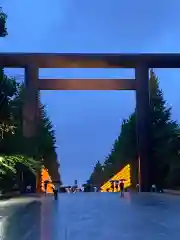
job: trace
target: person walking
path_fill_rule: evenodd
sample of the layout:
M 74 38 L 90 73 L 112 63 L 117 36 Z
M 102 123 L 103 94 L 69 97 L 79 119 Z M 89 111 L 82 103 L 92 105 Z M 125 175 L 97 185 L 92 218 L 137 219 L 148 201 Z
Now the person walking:
M 120 183 L 120 196 L 123 197 L 124 197 L 124 181 L 121 180 Z
M 137 192 L 140 192 L 140 186 L 138 182 L 136 185 Z
M 44 182 L 44 186 L 45 196 L 47 193 L 47 188 L 49 181 L 47 180 L 45 181 Z
M 152 184 L 152 188 L 151 186 L 152 192 L 156 192 L 156 185 L 154 184 Z
M 112 180 L 111 185 L 112 192 L 114 192 L 114 180 L 113 182 Z
M 53 187 L 53 192 L 55 201 L 56 200 L 58 200 L 58 189 L 55 187 Z
M 115 185 L 116 192 L 118 192 L 119 185 L 119 181 L 117 181 L 116 180 Z

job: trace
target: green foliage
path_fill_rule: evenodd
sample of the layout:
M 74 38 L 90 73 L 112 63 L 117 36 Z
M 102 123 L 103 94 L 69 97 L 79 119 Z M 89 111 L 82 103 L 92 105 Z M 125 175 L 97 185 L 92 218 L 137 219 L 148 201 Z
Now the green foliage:
M 12 115 L 11 116 L 10 103 L 11 99 L 13 98 L 17 90 L 18 85 L 17 84 L 14 78 L 9 78 L 5 75 L 3 70 L 1 68 L 0 71 L 0 109 L 1 107 L 0 116 L 0 122 L 6 123 L 6 125 L 11 125 Z
M 52 123 L 47 115 L 47 110 L 46 112 L 45 106 L 41 105 L 40 108 L 40 112 L 41 116 L 39 126 L 39 130 L 37 138 L 37 142 L 39 142 L 39 152 L 40 152 L 42 157 L 46 157 L 45 156 L 54 152 L 55 148 L 56 141 L 55 134 L 55 130 L 54 132 Z M 44 136 L 44 138 L 41 137 Z
M 7 15 L 3 12 L 1 6 L 0 9 L 0 37 L 5 37 L 8 33 L 7 32 L 6 25 Z
M 0 188 L 11 189 L 14 184 L 20 184 L 16 175 L 20 174 L 25 171 L 27 176 L 28 174 L 27 170 L 34 173 L 44 164 L 51 171 L 49 171 L 53 179 L 60 180 L 60 176 L 58 170 L 59 166 L 57 159 L 55 143 L 56 143 L 55 133 L 53 129 L 52 124 L 48 117 L 44 106 L 41 105 L 40 110 L 40 119 L 38 129 L 38 135 L 34 138 L 28 139 L 24 138 L 22 125 L 23 125 L 22 117 L 25 92 L 24 86 L 16 83 L 16 79 L 7 77 L 4 73 L 3 69 L 0 68 L 0 179 L 1 181 Z M 0 7 L 0 37 L 4 37 L 8 34 L 6 27 L 7 16 Z
M 103 175 L 103 171 L 104 171 L 103 167 L 99 161 L 95 164 L 95 166 L 93 172 L 90 177 L 89 182 L 88 180 L 88 184 L 92 184 L 94 186 L 100 187 L 103 179 L 102 180 Z
M 151 182 L 158 185 L 172 187 L 176 185 L 180 185 L 180 179 L 178 175 L 180 172 L 180 128 L 177 122 L 171 120 L 171 108 L 168 107 L 163 97 L 163 93 L 159 86 L 158 78 L 151 69 L 150 74 L 150 125 L 151 129 L 150 150 L 151 158 L 150 165 L 150 169 L 152 173 L 151 178 Z M 122 122 L 120 133 L 118 137 L 115 141 L 113 145 L 112 150 L 108 156 L 105 160 L 103 166 L 104 170 L 102 173 L 95 168 L 88 182 L 96 182 L 97 175 L 102 175 L 97 179 L 103 179 L 102 183 L 110 178 L 115 174 L 128 163 L 130 163 L 132 168 L 132 181 L 135 186 L 137 182 L 137 174 L 138 166 L 137 161 L 138 157 L 137 152 L 136 141 L 137 137 L 136 132 L 136 116 L 135 111 L 130 117 Z
M 59 166 L 57 162 L 56 148 L 55 146 L 56 142 L 55 135 L 52 124 L 47 115 L 45 107 L 43 106 L 40 107 L 40 118 L 38 128 L 38 132 L 37 136 L 31 139 L 26 139 L 23 135 L 23 123 L 22 118 L 23 108 L 25 93 L 24 85 L 18 85 L 15 80 L 16 79 L 6 77 L 2 71 L 1 79 L 0 92 L 0 99 L 3 99 L 1 106 L 1 110 L 0 133 L 0 169 L 1 187 L 6 187 L 6 182 L 9 187 L 15 184 L 21 184 L 19 179 L 22 172 L 30 172 L 34 175 L 40 169 L 43 164 L 48 168 L 48 166 L 52 165 L 50 173 L 51 176 L 55 175 L 56 180 L 60 180 L 58 169 Z M 32 175 L 32 179 L 34 178 Z
M 16 173 L 17 171 L 16 167 L 18 163 L 22 164 L 29 168 L 30 171 L 34 174 L 36 174 L 37 169 L 40 169 L 41 167 L 41 166 L 40 162 L 34 160 L 34 159 L 26 157 L 27 156 L 16 155 L 12 155 L 14 156 L 0 156 L 0 170 L 2 175 L 5 175 L 7 171 L 11 171 L 12 173 Z

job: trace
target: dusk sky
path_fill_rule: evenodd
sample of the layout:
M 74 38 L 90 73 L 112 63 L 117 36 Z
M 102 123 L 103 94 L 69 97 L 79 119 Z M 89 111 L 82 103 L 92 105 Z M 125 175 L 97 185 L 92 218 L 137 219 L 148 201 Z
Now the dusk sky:
M 180 0 L 135 0 L 56 0 L 52 1 L 44 0 L 0 0 L 0 5 L 8 16 L 8 37 L 0 39 L 0 52 L 41 52 L 62 53 L 60 52 L 121 53 L 164 52 L 180 52 Z M 132 112 L 135 106 L 135 92 L 97 91 L 41 91 L 41 98 L 42 102 L 47 105 L 48 113 L 56 131 L 58 149 L 57 150 L 58 156 L 61 166 L 60 170 L 63 182 L 66 184 L 72 184 L 76 178 L 81 184 L 88 178 L 92 170 L 93 166 L 97 160 L 103 161 L 110 151 L 113 142 L 120 132 L 120 125 L 123 118 L 127 118 Z M 156 72 L 160 79 L 160 85 L 164 92 L 165 98 L 173 108 L 173 119 L 180 120 L 180 106 L 179 108 L 180 96 L 179 92 L 180 84 L 180 70 L 164 70 L 156 69 Z M 40 76 L 57 78 L 64 77 L 74 78 L 77 77 L 112 77 L 134 77 L 134 72 L 130 70 L 111 70 L 63 69 L 47 69 L 45 70 L 40 70 Z M 12 76 L 16 76 L 19 80 L 23 80 L 23 71 L 19 69 L 6 70 Z

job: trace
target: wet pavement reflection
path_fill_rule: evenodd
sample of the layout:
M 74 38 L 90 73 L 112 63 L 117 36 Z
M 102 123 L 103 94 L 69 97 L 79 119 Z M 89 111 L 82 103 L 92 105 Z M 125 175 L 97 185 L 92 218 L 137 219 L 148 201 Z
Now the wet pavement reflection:
M 59 195 L 59 200 L 55 201 L 52 197 L 44 197 L 36 201 L 29 204 L 16 214 L 13 214 L 9 217 L 1 217 L 0 222 L 0 239 L 7 240 L 19 239 L 20 240 L 55 240 L 59 239 L 66 240 L 78 240 L 82 239 L 105 240 L 110 239 L 117 240 L 121 239 L 134 240 L 149 240 L 174 239 L 172 240 L 180 239 L 180 197 L 171 195 L 159 194 L 131 194 L 127 193 L 124 198 L 121 198 L 118 193 L 79 193 L 75 194 L 63 194 Z

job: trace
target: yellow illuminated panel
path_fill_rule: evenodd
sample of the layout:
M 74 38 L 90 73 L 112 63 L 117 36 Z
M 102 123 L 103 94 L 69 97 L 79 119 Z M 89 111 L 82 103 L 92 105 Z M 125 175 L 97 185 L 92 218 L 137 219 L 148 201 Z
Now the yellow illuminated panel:
M 41 172 L 41 189 L 44 193 L 45 191 L 44 186 L 44 182 L 48 180 L 49 182 L 47 186 L 47 193 L 53 193 L 53 189 L 54 185 L 53 186 L 52 181 L 47 169 L 45 168 L 43 168 Z
M 131 177 L 130 164 L 127 165 L 115 175 L 105 183 L 101 186 L 101 192 L 107 192 L 107 189 L 109 189 L 109 192 L 112 192 L 111 183 L 112 180 L 118 180 L 116 181 L 123 179 L 125 179 L 124 183 L 124 187 L 127 188 L 131 186 Z M 118 189 L 114 188 L 114 192 L 119 192 L 120 190 L 119 186 L 118 185 Z

